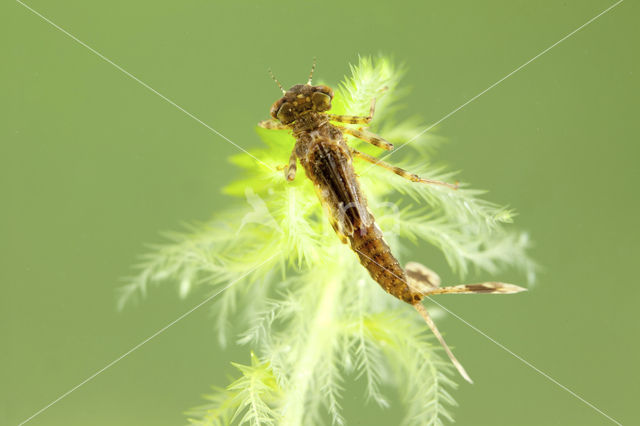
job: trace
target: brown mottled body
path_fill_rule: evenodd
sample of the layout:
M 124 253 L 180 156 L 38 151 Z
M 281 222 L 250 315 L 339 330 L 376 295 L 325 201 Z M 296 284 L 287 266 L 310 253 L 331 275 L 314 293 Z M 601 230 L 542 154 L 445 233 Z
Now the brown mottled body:
M 258 124 L 267 129 L 290 129 L 296 141 L 287 166 L 283 167 L 286 179 L 291 180 L 295 178 L 298 159 L 305 170 L 307 176 L 313 183 L 319 198 L 336 233 L 343 243 L 349 244 L 371 276 L 385 291 L 399 299 L 414 306 L 431 329 L 462 376 L 471 383 L 469 376 L 450 350 L 427 311 L 420 302 L 423 297 L 435 294 L 488 293 L 513 293 L 525 290 L 514 285 L 494 282 L 444 287 L 440 287 L 440 279 L 433 271 L 417 263 L 408 263 L 404 270 L 392 253 L 368 208 L 367 201 L 361 189 L 352 164 L 354 156 L 389 170 L 396 174 L 413 182 L 443 185 L 456 189 L 455 185 L 429 179 L 425 179 L 351 148 L 347 145 L 343 135 L 348 134 L 384 149 L 393 149 L 393 145 L 382 138 L 365 130 L 333 125 L 330 120 L 348 124 L 367 124 L 372 120 L 376 101 L 372 101 L 369 116 L 364 117 L 328 114 L 333 96 L 333 90 L 326 86 L 311 86 L 311 74 L 307 85 L 296 85 L 285 91 L 273 76 L 283 92 L 283 97 L 276 101 L 271 108 L 272 119 Z
M 408 279 L 405 272 L 391 252 L 383 237 L 382 233 L 374 222 L 363 234 L 356 234 L 350 238 L 350 243 L 352 248 L 358 255 L 361 264 L 367 269 L 371 276 L 385 291 L 406 302 L 412 304 L 418 303 L 422 299 L 423 295 L 408 285 Z
M 310 112 L 302 119 L 292 125 L 293 134 L 297 141 L 294 150 L 296 156 L 314 184 L 322 205 L 326 208 L 333 227 L 344 243 L 348 242 L 374 280 L 388 293 L 408 303 L 415 303 L 423 297 L 409 287 L 404 271 L 392 253 L 367 206 L 367 201 L 361 189 L 353 167 L 351 151 L 344 140 L 341 131 L 327 120 L 325 115 Z

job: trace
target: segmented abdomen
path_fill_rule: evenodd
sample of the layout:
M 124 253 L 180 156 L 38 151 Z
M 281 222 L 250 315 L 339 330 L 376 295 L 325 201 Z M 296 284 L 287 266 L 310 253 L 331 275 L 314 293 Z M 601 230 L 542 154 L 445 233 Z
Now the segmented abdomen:
M 348 237 L 351 247 L 358 256 L 362 265 L 366 268 L 373 279 L 387 292 L 399 299 L 411 304 L 419 301 L 422 297 L 419 293 L 412 291 L 408 284 L 407 276 L 397 260 L 393 255 L 389 247 L 383 239 L 383 234 L 373 222 L 369 227 L 358 229 Z
M 399 299 L 412 304 L 420 300 L 422 296 L 409 287 L 406 274 L 384 240 L 382 232 L 375 224 L 373 216 L 368 211 L 366 198 L 362 192 L 353 167 L 351 156 L 339 130 L 329 124 L 313 131 L 297 134 L 296 153 L 308 176 L 315 185 L 319 199 L 325 208 L 334 229 L 343 242 L 349 241 L 351 247 L 359 258 L 360 262 L 368 271 L 374 280 L 387 292 Z

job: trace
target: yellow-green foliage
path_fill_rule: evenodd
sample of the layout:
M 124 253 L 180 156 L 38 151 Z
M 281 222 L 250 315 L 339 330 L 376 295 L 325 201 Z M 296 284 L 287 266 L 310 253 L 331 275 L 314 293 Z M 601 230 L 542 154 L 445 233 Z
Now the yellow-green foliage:
M 138 276 L 122 289 L 121 303 L 147 292 L 148 285 L 164 281 L 177 283 L 180 295 L 213 293 L 244 274 L 248 274 L 211 302 L 222 347 L 231 339 L 252 349 L 251 366 L 237 365 L 241 378 L 208 396 L 209 404 L 189 412 L 190 422 L 199 425 L 240 424 L 324 424 L 329 417 L 336 425 L 343 422 L 340 405 L 344 382 L 361 379 L 366 385 L 366 399 L 386 407 L 390 390 L 395 386 L 406 411 L 404 423 L 414 425 L 436 425 L 451 417 L 452 370 L 424 323 L 412 308 L 385 293 L 373 282 L 346 245 L 342 245 L 328 223 L 310 182 L 301 170 L 294 182 L 287 182 L 281 173 L 262 166 L 246 154 L 233 157 L 232 162 L 245 170 L 245 178 L 227 185 L 225 193 L 238 197 L 238 203 L 219 213 L 209 222 L 169 236 L 172 241 L 155 249 L 143 259 Z M 494 273 L 507 266 L 517 266 L 531 277 L 535 265 L 526 256 L 527 236 L 508 229 L 512 211 L 477 198 L 481 191 L 415 184 L 379 168 L 356 161 L 355 166 L 373 212 L 394 252 L 402 256 L 408 241 L 425 240 L 438 247 L 462 278 L 472 267 Z M 372 129 L 399 146 L 427 127 L 417 119 L 396 120 L 401 72 L 390 60 L 362 58 L 336 92 L 332 112 L 366 116 L 372 96 L 379 98 Z M 452 181 L 453 174 L 427 164 L 436 139 L 425 133 L 393 157 L 393 163 L 430 178 Z M 286 163 L 295 141 L 287 131 L 256 129 L 265 146 L 250 153 L 274 167 Z M 376 149 L 353 139 L 348 143 L 374 155 Z M 401 202 L 389 202 L 401 198 L 393 194 L 405 194 Z

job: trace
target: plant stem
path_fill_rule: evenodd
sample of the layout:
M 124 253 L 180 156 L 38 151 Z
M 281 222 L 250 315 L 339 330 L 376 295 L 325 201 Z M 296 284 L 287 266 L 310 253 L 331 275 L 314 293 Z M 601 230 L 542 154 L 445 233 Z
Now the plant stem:
M 342 284 L 339 280 L 330 280 L 325 287 L 310 327 L 306 344 L 300 352 L 301 356 L 294 366 L 289 389 L 292 397 L 284 398 L 287 402 L 283 408 L 282 426 L 298 426 L 302 424 L 305 417 L 306 407 L 306 397 L 318 365 L 322 361 L 324 356 L 328 356 L 327 351 L 332 351 L 335 343 L 336 325 L 334 318 L 337 296 L 340 292 Z

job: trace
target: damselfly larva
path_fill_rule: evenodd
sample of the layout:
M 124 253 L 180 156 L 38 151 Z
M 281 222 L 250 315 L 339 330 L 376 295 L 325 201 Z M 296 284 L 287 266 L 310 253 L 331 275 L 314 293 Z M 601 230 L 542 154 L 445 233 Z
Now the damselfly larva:
M 463 377 L 471 383 L 469 376 L 453 354 L 421 302 L 424 297 L 439 294 L 458 294 L 481 293 L 505 294 L 520 292 L 523 288 L 510 284 L 491 282 L 441 287 L 439 276 L 423 265 L 411 262 L 403 269 L 390 250 L 367 205 L 367 201 L 360 187 L 352 163 L 354 157 L 385 168 L 402 177 L 417 183 L 443 185 L 455 190 L 457 185 L 423 178 L 349 147 L 345 141 L 344 134 L 350 135 L 383 149 L 392 150 L 394 145 L 367 130 L 341 126 L 330 122 L 366 125 L 370 123 L 375 111 L 375 99 L 372 99 L 369 116 L 353 116 L 329 114 L 334 91 L 326 85 L 312 86 L 312 78 L 315 65 L 315 60 L 308 81 L 305 85 L 295 85 L 286 91 L 272 75 L 284 95 L 271 106 L 272 119 L 259 122 L 260 127 L 271 129 L 289 129 L 296 140 L 287 166 L 283 167 L 286 179 L 290 181 L 295 178 L 298 160 L 305 170 L 307 176 L 313 183 L 320 201 L 327 212 L 331 225 L 343 243 L 348 243 L 370 275 L 386 292 L 414 306 L 443 346 L 450 359 Z

